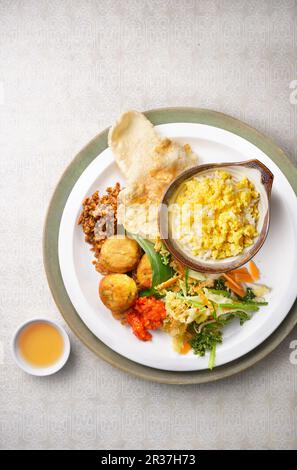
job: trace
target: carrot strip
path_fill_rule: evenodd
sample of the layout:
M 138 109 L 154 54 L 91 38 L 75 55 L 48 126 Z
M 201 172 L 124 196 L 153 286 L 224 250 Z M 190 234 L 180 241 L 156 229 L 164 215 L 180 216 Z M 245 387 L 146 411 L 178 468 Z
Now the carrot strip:
M 226 286 L 229 288 L 235 293 L 239 296 L 242 297 L 244 296 L 246 292 L 245 291 L 242 287 L 239 288 L 233 284 L 230 283 L 232 282 L 226 281 Z
M 231 276 L 229 272 L 229 274 L 223 273 L 222 276 L 226 278 L 225 279 L 235 286 L 235 287 L 239 288 L 243 287 L 233 279 L 232 274 Z
M 233 275 L 244 273 L 248 273 L 248 269 L 245 267 L 240 267 L 242 268 L 238 268 L 229 272 L 229 276 L 230 274 Z
M 228 274 L 228 275 L 225 273 L 223 273 L 223 277 L 228 281 L 228 287 L 240 296 L 244 296 L 245 294 L 245 290 L 241 284 L 236 282 L 233 278 L 233 277 Z
M 234 277 L 235 277 L 235 281 L 239 283 L 244 282 L 250 283 L 253 282 L 253 279 L 249 272 L 245 272 L 247 273 L 241 272 L 243 273 L 236 273 Z
M 235 280 L 235 275 L 233 271 L 229 271 L 231 272 L 228 272 L 228 276 L 230 280 L 231 279 L 233 282 L 237 283 L 236 278 Z
M 175 276 L 162 283 L 157 286 L 157 289 L 162 289 L 172 286 L 170 285 L 174 285 L 179 278 L 179 276 Z
M 251 276 L 253 280 L 254 281 L 258 281 L 260 277 L 260 272 L 257 266 L 256 265 L 253 261 L 250 261 L 249 264 L 249 268 Z
M 191 350 L 191 346 L 189 342 L 185 342 L 180 352 L 182 354 L 186 354 Z

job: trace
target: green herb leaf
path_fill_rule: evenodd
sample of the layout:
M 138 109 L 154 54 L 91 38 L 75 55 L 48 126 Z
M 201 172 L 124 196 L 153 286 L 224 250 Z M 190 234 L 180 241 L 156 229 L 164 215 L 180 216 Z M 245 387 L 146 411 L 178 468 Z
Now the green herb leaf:
M 219 323 L 215 322 L 210 324 L 205 325 L 203 329 L 193 338 L 189 341 L 193 350 L 194 354 L 201 356 L 205 355 L 206 351 L 211 351 L 217 344 L 222 343 L 222 334 Z
M 225 284 L 225 279 L 222 277 L 217 278 L 219 279 L 215 279 L 214 284 L 214 289 L 217 290 L 228 291 L 228 290 Z
M 247 321 L 251 318 L 249 314 L 247 312 L 239 310 L 232 310 L 220 315 L 218 319 L 218 322 L 222 324 L 224 326 L 231 321 L 236 318 L 238 318 L 241 326 Z
M 230 292 L 229 292 L 226 290 L 222 290 L 211 288 L 207 288 L 208 291 L 216 295 L 224 296 L 225 297 L 230 298 L 231 296 Z
M 232 310 L 217 317 L 216 321 L 211 323 L 206 324 L 201 331 L 194 336 L 190 341 L 191 346 L 193 350 L 194 354 L 201 356 L 205 355 L 206 351 L 210 351 L 210 355 L 208 367 L 211 369 L 214 367 L 215 363 L 216 352 L 216 348 L 218 344 L 222 343 L 222 330 L 224 326 L 237 317 L 239 320 L 241 325 L 246 321 L 250 319 L 250 315 L 246 312 L 238 310 Z M 194 326 L 192 326 L 192 333 L 194 330 Z
M 241 297 L 241 300 L 244 301 L 248 301 L 253 300 L 256 296 L 252 289 L 253 288 L 247 287 L 246 291 L 246 295 L 243 297 Z

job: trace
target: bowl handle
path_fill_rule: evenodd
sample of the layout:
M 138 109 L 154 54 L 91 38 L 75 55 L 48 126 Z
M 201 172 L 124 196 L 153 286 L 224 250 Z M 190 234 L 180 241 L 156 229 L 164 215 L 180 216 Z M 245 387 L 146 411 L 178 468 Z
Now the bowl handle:
M 265 188 L 267 195 L 268 199 L 270 199 L 273 182 L 274 176 L 273 174 L 263 163 L 256 159 L 252 159 L 254 160 L 249 160 L 240 164 L 243 166 L 256 169 L 261 172 L 261 181 Z

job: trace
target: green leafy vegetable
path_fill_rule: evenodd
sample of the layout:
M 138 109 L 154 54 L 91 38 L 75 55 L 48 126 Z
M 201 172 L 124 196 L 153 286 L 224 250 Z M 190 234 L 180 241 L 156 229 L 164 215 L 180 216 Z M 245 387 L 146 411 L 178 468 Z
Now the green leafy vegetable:
M 190 340 L 190 344 L 193 350 L 194 354 L 201 356 L 205 355 L 206 351 L 210 351 L 209 363 L 208 364 L 209 369 L 213 369 L 215 364 L 216 350 L 217 344 L 222 343 L 222 331 L 223 327 L 227 325 L 231 321 L 236 318 L 238 318 L 241 326 L 245 321 L 250 319 L 250 315 L 246 312 L 234 309 L 227 312 L 217 317 L 216 321 L 206 324 L 199 333 L 198 333 Z M 192 331 L 196 328 L 192 325 Z
M 215 279 L 214 284 L 214 289 L 217 290 L 228 291 L 227 286 L 225 284 L 225 279 L 222 277 L 217 278 L 219 279 Z
M 232 297 L 231 296 L 230 292 L 226 290 L 222 290 L 210 288 L 208 288 L 208 291 L 213 294 L 226 297 L 228 298 Z
M 246 291 L 246 295 L 243 297 L 241 297 L 241 300 L 245 301 L 249 301 L 254 299 L 256 296 L 252 289 L 253 288 L 247 287 Z
M 132 234 L 128 235 L 134 239 L 135 239 L 148 256 L 150 261 L 153 273 L 152 280 L 152 288 L 141 291 L 139 295 L 143 297 L 153 295 L 158 295 L 158 294 L 155 288 L 160 284 L 171 278 L 173 276 L 173 272 L 172 268 L 168 265 L 164 265 L 161 258 L 161 255 L 155 251 L 153 243 L 149 241 L 144 239 L 138 235 Z
M 241 326 L 247 321 L 250 319 L 250 315 L 246 312 L 234 309 L 235 310 L 229 310 L 229 311 L 225 313 L 220 315 L 219 320 L 223 327 L 224 326 L 231 321 L 236 318 L 238 318 Z
M 205 355 L 206 351 L 211 351 L 217 344 L 222 343 L 222 333 L 219 324 L 216 322 L 205 325 L 201 332 L 196 335 L 195 337 L 190 340 L 190 344 L 193 350 L 194 354 L 201 356 Z

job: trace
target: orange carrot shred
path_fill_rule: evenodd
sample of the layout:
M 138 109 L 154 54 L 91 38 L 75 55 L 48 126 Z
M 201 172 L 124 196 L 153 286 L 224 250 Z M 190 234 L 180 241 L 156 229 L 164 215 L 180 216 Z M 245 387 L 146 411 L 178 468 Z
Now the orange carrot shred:
M 241 282 L 245 282 L 249 283 L 253 282 L 253 279 L 249 272 L 244 273 L 244 272 L 240 273 L 236 273 L 235 275 L 235 278 L 236 282 L 240 283 Z
M 223 277 L 228 281 L 228 284 L 227 284 L 230 289 L 240 296 L 244 296 L 245 294 L 245 290 L 243 286 L 239 283 L 234 280 L 229 274 L 223 273 Z
M 235 293 L 239 296 L 242 297 L 246 294 L 245 290 L 241 287 L 239 288 L 235 286 L 230 282 L 226 281 L 226 286 L 229 288 Z
M 224 273 L 223 272 L 223 277 L 232 284 L 239 288 L 242 287 L 241 285 L 234 280 L 233 276 L 229 273 L 228 274 Z
M 240 281 L 237 281 L 236 278 L 236 273 L 233 271 L 232 271 L 228 272 L 228 274 L 229 280 L 233 281 L 235 284 L 240 285 Z
M 260 277 L 260 272 L 257 266 L 256 265 L 253 261 L 250 261 L 249 264 L 249 268 L 251 276 L 253 280 L 254 281 L 258 281 Z
M 229 276 L 230 274 L 232 275 L 244 273 L 248 273 L 248 271 L 246 267 L 240 267 L 242 268 L 238 268 L 229 272 Z
M 182 349 L 181 350 L 181 354 L 186 354 L 191 350 L 191 346 L 189 342 L 185 342 L 183 345 Z
M 160 290 L 171 286 L 172 285 L 176 283 L 179 278 L 179 276 L 173 276 L 173 277 L 162 283 L 157 286 L 157 289 L 161 289 Z

